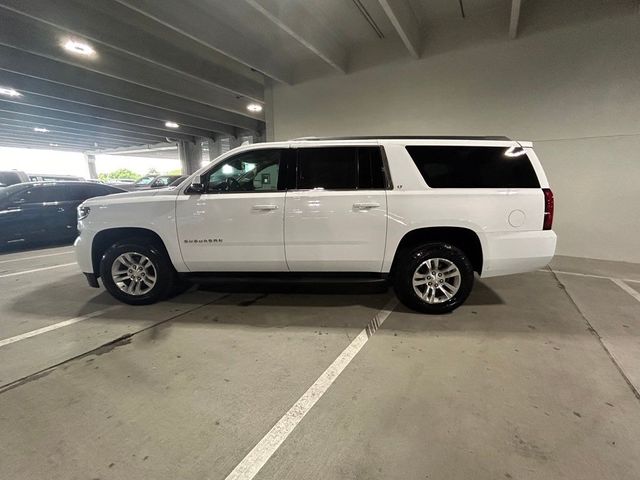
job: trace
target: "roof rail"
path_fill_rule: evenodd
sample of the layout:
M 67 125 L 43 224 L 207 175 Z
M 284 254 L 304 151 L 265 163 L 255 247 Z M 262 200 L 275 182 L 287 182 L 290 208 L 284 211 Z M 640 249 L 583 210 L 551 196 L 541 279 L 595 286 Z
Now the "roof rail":
M 440 140 L 482 140 L 505 141 L 511 141 L 511 139 L 505 136 L 451 136 L 447 135 L 435 136 L 423 136 L 353 136 L 331 137 L 320 137 L 310 136 L 291 139 L 290 141 L 312 141 L 335 140 L 367 140 L 388 139 L 411 140 L 429 140 L 433 139 Z

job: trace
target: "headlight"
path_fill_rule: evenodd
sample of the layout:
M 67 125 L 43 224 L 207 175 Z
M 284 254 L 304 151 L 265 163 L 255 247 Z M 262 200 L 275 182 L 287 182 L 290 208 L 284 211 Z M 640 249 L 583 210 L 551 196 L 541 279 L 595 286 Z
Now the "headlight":
M 80 205 L 77 209 L 77 214 L 78 220 L 82 220 L 88 216 L 90 212 L 90 208 L 89 206 Z

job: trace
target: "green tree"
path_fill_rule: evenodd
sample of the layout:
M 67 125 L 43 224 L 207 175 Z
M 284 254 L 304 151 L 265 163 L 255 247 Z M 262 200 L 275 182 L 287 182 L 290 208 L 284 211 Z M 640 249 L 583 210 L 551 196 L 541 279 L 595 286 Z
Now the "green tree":
M 122 179 L 132 179 L 136 180 L 142 176 L 135 172 L 125 168 L 123 168 L 107 173 L 100 173 L 98 176 L 99 179 L 105 181 L 105 180 Z

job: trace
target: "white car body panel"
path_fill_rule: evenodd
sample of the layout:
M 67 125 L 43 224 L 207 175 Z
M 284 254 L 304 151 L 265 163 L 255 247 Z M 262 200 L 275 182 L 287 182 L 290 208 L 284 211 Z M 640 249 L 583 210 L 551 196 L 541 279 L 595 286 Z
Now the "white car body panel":
M 83 272 L 93 273 L 91 250 L 94 236 L 103 230 L 123 227 L 144 228 L 155 232 L 163 241 L 173 265 L 178 272 L 315 271 L 388 273 L 398 246 L 404 236 L 415 229 L 434 227 L 462 227 L 476 232 L 482 246 L 483 262 L 481 276 L 485 277 L 530 271 L 545 266 L 554 255 L 556 240 L 554 231 L 542 230 L 544 206 L 543 189 L 549 186 L 543 169 L 529 142 L 481 140 L 393 139 L 389 140 L 342 140 L 277 142 L 244 146 L 231 150 L 194 174 L 178 188 L 120 194 L 90 199 L 82 205 L 91 206 L 91 214 L 79 222 L 80 235 L 76 242 L 77 259 Z M 195 178 L 229 157 L 251 149 L 362 145 L 383 146 L 393 188 L 388 190 L 339 191 L 321 190 L 295 190 L 275 192 L 190 195 L 184 192 Z M 524 148 L 538 177 L 541 188 L 489 188 L 477 189 L 429 188 L 406 149 L 406 145 L 450 145 L 520 147 Z M 371 204 L 362 210 L 354 204 Z M 265 205 L 276 207 L 267 209 L 253 208 Z
M 380 272 L 385 246 L 387 211 L 386 190 L 336 191 L 315 189 L 288 191 L 286 197 L 285 222 L 285 248 L 288 267 L 291 271 L 310 272 Z
M 189 271 L 196 272 L 217 271 L 221 272 L 236 271 L 288 271 L 285 259 L 283 218 L 284 214 L 285 192 L 263 192 L 261 193 L 206 194 L 200 195 L 179 195 L 176 203 L 177 223 L 177 233 L 183 259 Z

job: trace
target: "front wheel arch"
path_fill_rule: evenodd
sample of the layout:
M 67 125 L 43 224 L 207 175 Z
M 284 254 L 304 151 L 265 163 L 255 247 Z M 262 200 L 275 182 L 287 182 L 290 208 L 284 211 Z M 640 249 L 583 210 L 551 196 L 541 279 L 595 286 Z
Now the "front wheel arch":
M 100 277 L 100 263 L 103 255 L 111 246 L 118 242 L 136 239 L 147 242 L 150 245 L 154 245 L 171 261 L 166 247 L 162 239 L 157 233 L 150 229 L 134 227 L 120 227 L 106 229 L 99 232 L 93 237 L 91 252 L 92 252 L 92 267 L 96 278 Z

